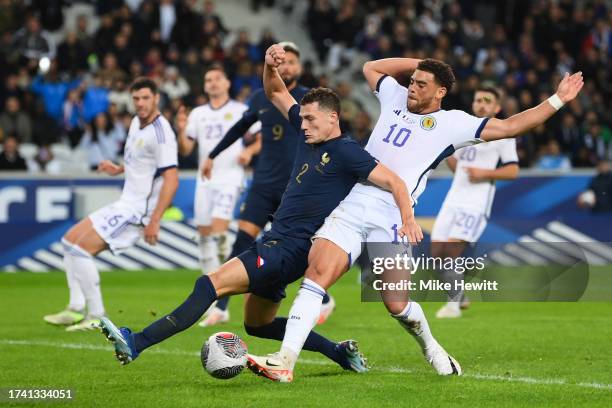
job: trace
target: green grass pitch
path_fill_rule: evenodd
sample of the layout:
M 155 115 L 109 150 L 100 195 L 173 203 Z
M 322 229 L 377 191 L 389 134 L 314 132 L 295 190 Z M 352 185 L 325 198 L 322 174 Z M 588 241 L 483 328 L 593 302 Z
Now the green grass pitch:
M 68 300 L 64 273 L 36 273 L 0 274 L 0 388 L 38 388 L 73 389 L 73 402 L 14 402 L 12 406 L 140 407 L 297 406 L 337 407 L 420 406 L 601 406 L 612 407 L 612 303 L 476 303 L 458 320 L 437 320 L 432 317 L 440 303 L 422 303 L 435 336 L 461 364 L 465 373 L 464 377 L 447 378 L 437 376 L 423 359 L 416 344 L 387 313 L 381 303 L 361 303 L 354 270 L 332 289 L 338 307 L 328 322 L 316 330 L 336 340 L 356 338 L 373 366 L 369 373 L 360 375 L 344 371 L 317 354 L 304 351 L 292 384 L 271 383 L 246 371 L 232 380 L 216 380 L 203 372 L 198 353 L 204 340 L 215 331 L 228 330 L 243 336 L 251 352 L 264 353 L 278 350 L 279 342 L 255 339 L 246 335 L 241 324 L 242 297 L 235 297 L 231 304 L 232 322 L 218 328 L 203 329 L 196 326 L 145 352 L 132 364 L 122 367 L 115 361 L 110 344 L 97 332 L 66 333 L 63 329 L 45 324 L 42 319 L 43 314 L 59 311 Z M 116 323 L 138 329 L 173 309 L 190 293 L 197 272 L 175 271 L 109 272 L 102 274 L 102 285 L 108 314 Z M 293 285 L 281 310 L 285 315 L 297 288 Z M 0 406 L 11 406 L 5 399 Z

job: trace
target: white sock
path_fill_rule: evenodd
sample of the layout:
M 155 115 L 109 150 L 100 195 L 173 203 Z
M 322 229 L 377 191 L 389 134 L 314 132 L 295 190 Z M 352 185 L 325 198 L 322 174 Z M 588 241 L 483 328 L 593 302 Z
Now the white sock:
M 460 309 L 460 302 L 456 301 L 448 301 L 446 305 L 449 308 L 453 310 L 459 311 Z
M 73 244 L 62 238 L 62 242 L 64 250 L 64 256 L 63 260 L 69 289 L 69 303 L 68 308 L 73 311 L 84 312 L 86 305 L 85 296 L 74 273 L 74 267 L 72 263 L 73 257 L 67 256 L 71 249 Z
M 220 265 L 218 253 L 218 247 L 217 240 L 212 236 L 200 236 L 199 244 L 200 254 L 200 263 L 202 271 L 202 274 L 207 274 L 216 270 Z
M 65 263 L 67 267 L 67 273 L 75 278 L 84 295 L 88 311 L 87 318 L 98 318 L 105 315 L 105 311 L 101 294 L 99 273 L 96 267 L 92 257 L 88 252 L 76 245 L 72 244 L 69 251 L 65 253 Z
M 228 257 L 229 255 L 228 237 L 226 231 L 221 233 L 216 233 L 212 235 L 216 239 L 217 247 L 217 257 L 222 264 Z
M 392 318 L 393 316 L 407 332 L 415 338 L 421 347 L 424 354 L 427 354 L 427 351 L 440 346 L 434 338 L 431 332 L 426 318 L 420 305 L 416 302 L 410 301 L 402 312 L 397 315 L 392 314 Z
M 325 293 L 325 289 L 310 279 L 305 277 L 290 310 L 280 354 L 289 364 L 292 370 L 306 339 L 316 323 L 319 316 L 323 297 Z

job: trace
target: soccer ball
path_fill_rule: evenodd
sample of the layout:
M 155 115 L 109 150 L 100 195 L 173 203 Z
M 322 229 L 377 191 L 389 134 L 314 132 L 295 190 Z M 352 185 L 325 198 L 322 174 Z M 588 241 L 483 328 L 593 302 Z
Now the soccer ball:
M 246 360 L 247 347 L 243 340 L 236 334 L 228 332 L 219 332 L 210 336 L 203 346 L 201 352 L 201 359 L 204 369 L 212 376 L 219 379 L 228 379 L 236 376 L 243 370 L 246 365 L 247 359 Z

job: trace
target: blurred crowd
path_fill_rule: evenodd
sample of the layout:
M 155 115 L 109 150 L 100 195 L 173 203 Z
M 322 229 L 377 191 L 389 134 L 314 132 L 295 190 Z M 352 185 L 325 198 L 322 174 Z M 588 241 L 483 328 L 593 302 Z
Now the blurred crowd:
M 94 168 L 100 159 L 119 159 L 133 111 L 128 90 L 130 80 L 143 74 L 157 81 L 162 92 L 162 113 L 172 122 L 181 103 L 191 107 L 207 102 L 202 90 L 203 73 L 210 64 L 223 64 L 232 82 L 232 95 L 243 102 L 260 86 L 264 50 L 277 40 L 271 30 L 265 28 L 255 40 L 247 30 L 230 32 L 211 0 L 107 0 L 103 1 L 63 0 L 0 0 L 0 139 L 3 145 L 0 168 L 60 171 L 66 168 L 52 165 L 55 158 L 71 150 L 83 152 L 87 168 Z M 363 81 L 353 63 L 359 55 L 371 59 L 399 56 L 435 57 L 453 65 L 458 81 L 442 107 L 469 110 L 474 89 L 481 84 L 498 86 L 505 92 L 502 115 L 507 116 L 534 105 L 551 95 L 564 72 L 583 71 L 586 85 L 580 96 L 545 126 L 532 130 L 536 137 L 521 137 L 518 142 L 521 165 L 563 170 L 575 167 L 592 167 L 601 160 L 612 159 L 612 72 L 608 65 L 612 52 L 612 8 L 603 0 L 581 1 L 518 0 L 502 2 L 455 0 L 295 0 L 250 1 L 254 13 L 262 7 L 277 7 L 285 13 L 303 9 L 303 25 L 309 34 L 318 60 L 305 62 L 301 82 L 306 86 L 331 86 L 342 98 L 342 126 L 359 140 L 366 141 L 374 121 L 353 96 L 353 79 Z M 67 30 L 62 9 L 82 2 L 92 7 L 95 13 L 78 15 L 75 26 Z M 196 157 L 182 158 L 182 167 L 196 167 Z M 29 145 L 29 157 L 21 158 L 19 145 Z

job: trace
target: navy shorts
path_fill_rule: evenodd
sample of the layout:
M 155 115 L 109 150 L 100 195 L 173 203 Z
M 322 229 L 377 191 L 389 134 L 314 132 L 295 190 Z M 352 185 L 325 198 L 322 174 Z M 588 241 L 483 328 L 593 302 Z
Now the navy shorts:
M 277 303 L 285 297 L 285 287 L 289 284 L 304 276 L 308 263 L 308 254 L 311 244 L 310 240 L 276 236 L 268 232 L 258 239 L 245 251 L 238 256 L 245 267 L 249 277 L 249 292 Z
M 260 185 L 252 184 L 248 192 L 244 203 L 241 205 L 239 219 L 253 223 L 263 229 L 277 209 L 280 204 L 282 196 L 286 186 Z

